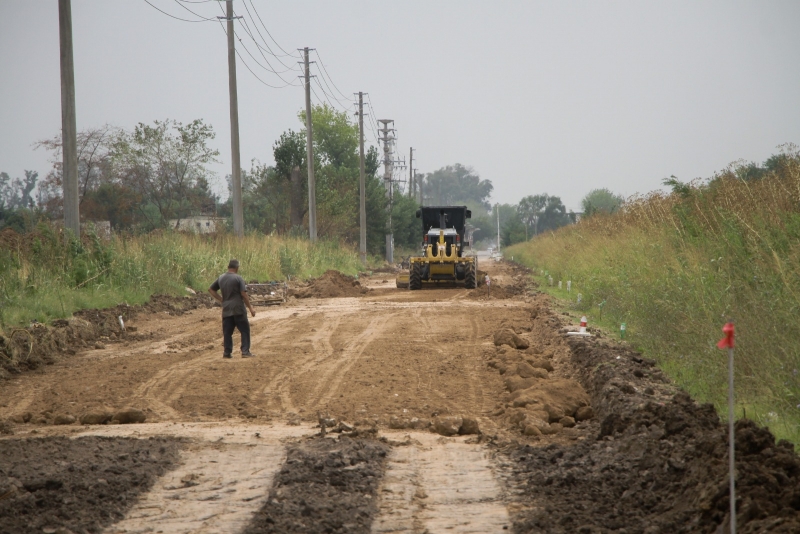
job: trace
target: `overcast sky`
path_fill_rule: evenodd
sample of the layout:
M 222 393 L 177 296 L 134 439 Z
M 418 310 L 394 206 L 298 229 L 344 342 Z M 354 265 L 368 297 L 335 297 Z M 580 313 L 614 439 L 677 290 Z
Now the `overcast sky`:
M 514 203 L 522 196 L 545 192 L 562 197 L 568 208 L 579 209 L 580 199 L 592 188 L 606 187 L 626 196 L 659 188 L 662 178 L 674 175 L 683 180 L 709 176 L 737 158 L 762 162 L 783 143 L 800 141 L 800 1 L 567 2 L 453 1 L 353 2 L 234 0 L 234 7 L 255 32 L 256 23 L 271 49 L 281 54 L 256 17 L 253 5 L 272 36 L 289 53 L 307 45 L 320 51 L 312 73 L 319 74 L 321 57 L 333 83 L 348 97 L 355 91 L 369 92 L 377 117 L 396 120 L 400 156 L 412 146 L 421 173 L 458 162 L 470 166 L 495 185 L 494 201 Z M 221 185 L 231 166 L 226 38 L 217 21 L 190 23 L 170 18 L 142 0 L 72 0 L 78 130 L 108 123 L 130 129 L 137 123 L 169 118 L 187 122 L 199 117 L 214 125 L 221 163 L 214 166 Z M 47 174 L 47 155 L 31 144 L 61 131 L 57 0 L 0 1 L 0 170 L 19 177 L 25 168 Z M 302 87 L 268 88 L 238 62 L 241 159 L 246 169 L 252 157 L 271 164 L 273 143 L 284 130 L 302 128 L 295 115 L 305 105 Z M 196 20 L 177 0 L 150 0 L 153 5 L 175 16 Z M 240 47 L 246 63 L 265 82 L 279 87 L 286 82 L 263 69 Z M 182 4 L 205 17 L 220 15 L 217 1 Z M 257 47 L 237 20 L 241 43 L 266 67 Z M 320 77 L 325 91 L 344 99 Z M 266 55 L 277 71 L 284 69 L 273 56 Z M 297 71 L 280 75 L 295 84 Z M 296 58 L 282 57 L 287 66 L 294 67 Z M 327 98 L 314 84 L 319 99 Z

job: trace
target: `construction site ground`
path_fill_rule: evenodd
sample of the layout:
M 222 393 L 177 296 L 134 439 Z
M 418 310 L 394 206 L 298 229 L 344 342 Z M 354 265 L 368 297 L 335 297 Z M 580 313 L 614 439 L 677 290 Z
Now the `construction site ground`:
M 331 272 L 312 282 L 294 287 L 286 304 L 261 308 L 251 321 L 253 358 L 222 359 L 220 310 L 198 296 L 188 306 L 154 305 L 127 314 L 126 331 L 115 325 L 119 310 L 86 313 L 57 332 L 29 329 L 29 340 L 62 339 L 49 354 L 35 353 L 44 364 L 18 369 L 0 384 L 0 533 L 189 532 L 586 532 L 719 532 L 728 525 L 726 433 L 712 406 L 698 404 L 674 387 L 653 362 L 596 332 L 588 339 L 568 335 L 576 318 L 554 312 L 549 296 L 536 292 L 523 268 L 483 259 L 480 266 L 492 278 L 491 290 L 427 287 L 417 292 L 395 288 L 393 273 L 374 273 L 358 280 Z M 739 532 L 800 532 L 800 461 L 789 442 L 776 443 L 768 431 L 742 420 L 737 425 Z M 30 343 L 19 345 L 31 355 L 40 350 Z

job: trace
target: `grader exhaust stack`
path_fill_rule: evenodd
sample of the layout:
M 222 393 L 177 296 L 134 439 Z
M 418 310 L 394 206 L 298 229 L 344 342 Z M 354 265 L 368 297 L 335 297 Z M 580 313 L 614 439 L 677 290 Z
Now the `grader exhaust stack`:
M 471 211 L 465 206 L 429 206 L 420 208 L 415 215 L 422 220 L 423 239 L 420 256 L 411 256 L 409 272 L 399 274 L 397 278 L 397 287 L 407 287 L 412 290 L 421 289 L 423 285 L 445 283 L 462 285 L 469 289 L 477 288 L 477 257 L 465 251 L 465 238 L 466 220 L 471 218 Z

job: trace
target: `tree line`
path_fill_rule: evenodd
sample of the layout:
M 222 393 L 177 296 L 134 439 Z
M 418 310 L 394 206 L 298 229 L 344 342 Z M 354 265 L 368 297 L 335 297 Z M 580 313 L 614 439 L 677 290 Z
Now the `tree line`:
M 216 136 L 212 126 L 199 119 L 186 124 L 169 119 L 148 124 L 140 123 L 130 130 L 107 125 L 78 132 L 79 207 L 83 220 L 108 221 L 116 232 L 146 233 L 195 215 L 216 216 L 231 221 L 232 208 L 230 197 L 223 201 L 213 190 L 216 177 L 209 167 L 218 161 L 219 152 L 211 146 Z M 487 244 L 495 239 L 498 211 L 502 245 L 509 245 L 574 222 L 578 215 L 568 212 L 559 197 L 543 194 L 524 197 L 518 204 L 492 204 L 493 183 L 468 166 L 457 163 L 417 177 L 424 205 L 468 205 L 474 214 L 471 222 L 476 240 Z M 299 128 L 285 130 L 271 146 L 273 165 L 268 165 L 254 159 L 249 169 L 242 172 L 245 229 L 259 233 L 307 236 L 308 197 L 305 110 L 298 113 Z M 316 180 L 318 236 L 357 244 L 359 232 L 359 177 L 358 128 L 348 115 L 325 104 L 313 107 L 314 167 Z M 61 138 L 57 136 L 37 142 L 36 147 L 50 152 L 52 167 L 42 179 L 35 171 L 26 171 L 23 178 L 11 179 L 7 173 L 0 173 L 0 228 L 9 227 L 21 232 L 31 229 L 40 221 L 63 219 L 62 193 Z M 382 253 L 391 208 L 391 228 L 397 248 L 417 249 L 420 239 L 420 224 L 415 215 L 418 205 L 402 183 L 394 183 L 391 204 L 387 198 L 378 150 L 371 145 L 365 155 L 366 183 L 367 243 L 370 254 Z M 584 213 L 614 211 L 622 200 L 606 190 L 596 190 L 584 199 Z

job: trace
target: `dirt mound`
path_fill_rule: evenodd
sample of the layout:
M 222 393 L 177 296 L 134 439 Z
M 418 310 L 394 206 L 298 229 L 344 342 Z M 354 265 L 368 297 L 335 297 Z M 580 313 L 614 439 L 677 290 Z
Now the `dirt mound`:
M 179 442 L 162 438 L 152 438 L 147 440 L 91 437 L 73 439 L 60 437 L 43 439 L 0 440 L 0 532 L 29 533 L 54 532 L 101 532 L 104 527 L 120 519 L 133 504 L 139 494 L 148 491 L 156 479 L 178 460 Z
M 124 331 L 119 321 L 120 316 L 125 324 L 140 314 L 166 313 L 170 315 L 180 315 L 194 309 L 214 307 L 215 303 L 209 294 L 199 293 L 190 297 L 179 297 L 164 295 L 153 295 L 147 303 L 135 306 L 124 304 L 104 309 L 91 309 L 79 310 L 69 319 L 54 320 L 50 325 L 35 323 L 25 328 L 14 329 L 4 334 L 0 332 L 0 380 L 9 375 L 39 368 L 43 365 L 52 364 L 60 355 L 74 354 L 78 351 L 95 346 L 97 342 L 108 343 L 123 339 L 135 339 L 136 335 L 132 329 Z
M 369 439 L 354 439 L 342 436 L 339 440 L 317 438 L 295 445 L 288 450 L 285 464 L 276 476 L 266 504 L 261 509 L 245 530 L 245 534 L 266 533 L 332 533 L 336 532 L 359 533 L 370 533 L 373 518 L 377 515 L 377 493 L 389 447 L 381 442 Z
M 289 293 L 299 298 L 328 298 L 357 297 L 367 293 L 368 289 L 361 286 L 360 282 L 354 277 L 346 275 L 334 270 L 328 270 L 321 276 L 315 279 L 310 280 L 305 286 L 294 290 Z
M 521 294 L 524 292 L 524 287 L 516 286 L 504 286 L 491 282 L 488 293 L 487 295 L 487 286 L 481 281 L 478 288 L 468 291 L 467 298 L 475 300 L 502 299 L 509 299 Z
M 514 517 L 516 531 L 569 532 L 603 532 L 621 529 L 646 533 L 675 532 L 717 532 L 722 525 L 727 530 L 728 516 L 727 448 L 726 431 L 712 405 L 698 405 L 685 393 L 667 394 L 672 389 L 654 363 L 625 348 L 600 344 L 595 340 L 568 340 L 577 379 L 587 391 L 597 417 L 584 429 L 594 430 L 592 439 L 579 440 L 569 446 L 553 443 L 543 447 L 513 446 L 507 450 L 512 473 L 511 484 L 522 491 L 521 501 L 537 503 Z M 736 423 L 738 520 L 740 532 L 800 532 L 800 460 L 789 442 L 776 443 L 769 431 L 745 420 Z M 535 328 L 555 332 L 560 324 L 544 314 L 535 321 Z

